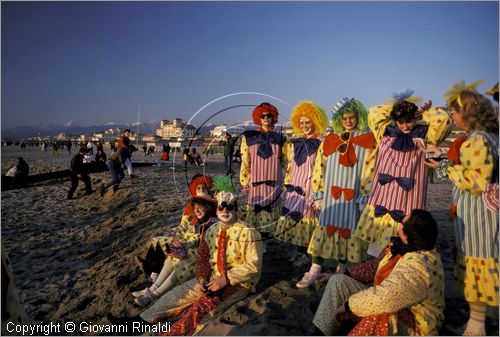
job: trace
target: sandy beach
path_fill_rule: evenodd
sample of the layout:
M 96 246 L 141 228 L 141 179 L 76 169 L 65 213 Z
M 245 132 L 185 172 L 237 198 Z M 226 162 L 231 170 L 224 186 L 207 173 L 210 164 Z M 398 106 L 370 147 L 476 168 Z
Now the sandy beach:
M 65 200 L 70 184 L 69 178 L 42 182 L 22 189 L 3 191 L 1 195 L 2 243 L 12 262 L 16 288 L 27 313 L 34 322 L 91 322 L 95 324 L 109 324 L 105 315 L 110 312 L 118 316 L 137 314 L 142 310 L 135 305 L 130 293 L 146 280 L 133 262 L 134 255 L 143 255 L 150 238 L 177 224 L 188 196 L 187 181 L 196 172 L 215 175 L 223 173 L 223 157 L 219 155 L 211 156 L 203 167 L 190 167 L 186 173 L 177 154 L 174 166 L 152 167 L 136 168 L 137 179 L 126 177 L 116 192 L 109 190 L 102 198 L 98 192 L 84 197 L 84 188 L 81 183 L 73 200 Z M 314 329 L 312 319 L 324 289 L 298 289 L 294 286 L 310 265 L 309 257 L 298 252 L 295 247 L 273 239 L 268 242 L 267 252 L 264 256 L 263 273 L 255 294 L 236 304 L 208 325 L 201 333 L 208 335 L 311 335 Z M 453 287 L 453 263 L 450 250 L 454 234 L 448 211 L 451 197 L 451 182 L 429 184 L 427 206 L 439 223 L 438 249 L 444 263 L 447 283 L 445 321 L 441 330 L 441 335 L 455 335 L 464 324 L 468 315 L 466 302 Z M 57 156 L 34 147 L 22 152 L 17 146 L 2 147 L 2 173 L 12 166 L 18 156 L 23 156 L 30 166 L 30 174 L 67 169 L 71 155 L 62 150 Z M 109 179 L 109 172 L 91 174 L 93 189 L 99 190 Z M 498 319 L 487 319 L 487 335 L 498 335 Z M 160 157 L 146 157 L 141 153 L 135 153 L 132 158 L 135 162 L 155 162 Z

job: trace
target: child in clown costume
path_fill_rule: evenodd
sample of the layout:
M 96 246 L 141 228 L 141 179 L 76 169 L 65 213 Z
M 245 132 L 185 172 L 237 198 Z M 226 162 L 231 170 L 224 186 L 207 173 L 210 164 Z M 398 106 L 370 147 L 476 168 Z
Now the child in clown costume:
M 244 132 L 241 142 L 241 150 L 242 161 L 240 171 L 240 183 L 248 192 L 248 197 L 245 221 L 253 227 L 264 233 L 273 233 L 280 214 L 281 207 L 280 197 L 282 190 L 282 168 L 286 160 L 283 156 L 283 147 L 287 141 L 284 135 L 275 131 L 275 125 L 278 120 L 278 109 L 269 103 L 265 102 L 255 108 L 252 114 L 254 123 L 259 126 L 259 130 L 252 130 Z
M 313 102 L 305 101 L 294 107 L 290 119 L 295 134 L 301 136 L 291 139 L 284 151 L 289 159 L 284 181 L 285 192 L 284 203 L 281 216 L 276 227 L 275 235 L 279 240 L 300 246 L 307 247 L 313 232 L 318 222 L 317 211 L 313 209 L 312 203 L 309 199 L 311 192 L 311 184 L 317 149 L 321 142 L 319 138 L 325 131 L 328 122 L 326 115 L 320 107 Z
M 391 104 L 375 106 L 369 109 L 368 122 L 378 144 L 377 157 L 370 197 L 367 205 L 362 213 L 354 236 L 369 243 L 368 251 L 370 255 L 377 256 L 389 242 L 390 237 L 396 235 L 399 224 L 404 216 L 410 213 L 412 209 L 425 209 L 426 201 L 428 170 L 424 164 L 425 158 L 424 148 L 428 144 L 438 144 L 445 139 L 451 129 L 451 120 L 447 113 L 441 109 L 431 108 L 431 101 L 419 107 L 415 104 L 420 98 L 412 96 L 413 90 L 408 90 L 403 93 L 395 96 Z M 416 123 L 420 115 L 423 123 Z
M 169 230 L 160 236 L 153 237 L 147 246 L 147 252 L 144 258 L 136 255 L 135 260 L 137 265 L 149 278 L 149 283 L 155 282 L 159 273 L 164 266 L 165 257 L 168 253 L 166 250 L 166 244 L 171 244 L 173 240 L 186 240 L 198 235 L 195 230 L 198 219 L 196 217 L 193 211 L 193 204 L 191 199 L 187 203 L 180 221 L 179 225 Z M 212 181 L 211 177 L 199 174 L 195 174 L 188 186 L 189 191 L 191 198 L 196 197 L 200 197 L 211 198 L 209 191 L 212 186 Z
M 427 165 L 436 169 L 437 178 L 448 177 L 453 183 L 453 204 L 451 212 L 454 221 L 457 250 L 455 273 L 458 288 L 463 292 L 470 309 L 470 318 L 466 326 L 464 335 L 486 335 L 485 326 L 485 315 L 488 307 L 498 308 L 499 303 L 498 290 L 498 233 L 499 229 L 498 210 L 498 194 L 496 208 L 489 202 L 486 191 L 495 187 L 498 193 L 498 151 L 499 145 L 498 132 L 498 116 L 489 101 L 474 89 L 483 81 L 477 81 L 466 86 L 464 81 L 459 81 L 444 94 L 456 126 L 467 131 L 466 139 L 455 141 L 448 153 L 449 160 L 437 161 L 430 159 Z M 429 146 L 426 151 L 439 153 L 439 149 Z
M 332 122 L 333 132 L 329 134 L 319 146 L 316 158 L 312 180 L 312 194 L 310 198 L 314 203 L 315 208 L 320 210 L 319 225 L 315 229 L 308 246 L 308 252 L 312 257 L 312 264 L 310 269 L 296 285 L 300 288 L 307 287 L 313 284 L 320 275 L 323 259 L 332 259 L 343 262 L 362 262 L 365 258 L 365 249 L 362 241 L 351 237 L 355 229 L 359 215 L 359 208 L 367 202 L 367 196 L 370 185 L 369 164 L 374 162 L 375 150 L 375 140 L 373 134 L 367 131 L 367 114 L 366 109 L 361 102 L 355 99 L 344 98 L 337 103 L 332 111 Z

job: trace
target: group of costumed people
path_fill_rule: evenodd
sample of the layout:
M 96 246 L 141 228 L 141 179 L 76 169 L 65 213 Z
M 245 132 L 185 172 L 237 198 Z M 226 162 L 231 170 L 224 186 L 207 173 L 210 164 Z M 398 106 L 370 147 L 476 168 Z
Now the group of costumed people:
M 312 257 L 310 269 L 295 285 L 299 288 L 309 287 L 317 282 L 328 282 L 313 322 L 320 333 L 333 335 L 343 323 L 350 322 L 350 335 L 437 335 L 444 316 L 444 270 L 436 246 L 439 226 L 426 209 L 427 188 L 429 168 L 434 169 L 437 179 L 450 179 L 453 184 L 451 212 L 454 220 L 456 241 L 455 278 L 469 305 L 470 317 L 464 328 L 464 335 L 485 335 L 485 314 L 498 308 L 498 113 L 489 100 L 475 90 L 479 82 L 466 85 L 462 80 L 445 93 L 447 108 L 433 107 L 431 101 L 424 102 L 410 90 L 396 95 L 385 103 L 368 109 L 356 98 L 343 98 L 333 107 L 330 122 L 321 107 L 310 101 L 302 101 L 293 108 L 290 119 L 294 134 L 290 140 L 275 128 L 279 117 L 278 109 L 270 103 L 262 103 L 255 108 L 252 117 L 259 129 L 243 132 L 241 142 L 240 190 L 247 194 L 247 205 L 238 211 L 237 196 L 230 177 L 195 176 L 189 186 L 191 196 L 179 226 L 174 230 L 152 240 L 145 258 L 138 261 L 149 277 L 151 285 L 133 294 L 138 305 L 144 306 L 157 301 L 137 317 L 126 319 L 152 323 L 176 318 L 169 335 L 187 335 L 199 332 L 208 320 L 253 291 L 260 277 L 265 240 L 272 237 L 297 246 Z M 467 133 L 452 144 L 446 158 L 442 160 L 438 145 L 450 134 L 452 123 Z M 323 272 L 324 260 L 338 261 L 335 274 Z M 110 321 L 121 322 L 125 320 L 109 315 Z

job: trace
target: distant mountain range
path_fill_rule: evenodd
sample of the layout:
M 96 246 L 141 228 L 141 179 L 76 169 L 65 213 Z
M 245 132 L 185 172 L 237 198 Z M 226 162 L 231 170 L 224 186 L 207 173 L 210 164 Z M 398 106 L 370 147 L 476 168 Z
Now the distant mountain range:
M 70 122 L 65 124 L 50 124 L 34 126 L 23 126 L 7 128 L 2 128 L 1 133 L 2 139 L 15 139 L 37 137 L 53 137 L 62 133 L 72 136 L 84 134 L 90 134 L 96 132 L 101 132 L 113 128 L 129 128 L 135 133 L 137 129 L 137 123 L 129 124 L 121 124 L 109 123 L 100 125 L 84 126 L 75 125 Z M 154 134 L 156 130 L 160 125 L 160 121 L 152 121 L 150 122 L 141 122 L 139 126 L 139 130 L 141 134 Z M 207 123 L 200 128 L 199 133 L 204 133 L 209 131 L 216 127 L 219 124 Z M 248 126 L 249 129 L 253 124 L 251 120 L 247 121 L 237 121 L 229 124 L 232 125 Z

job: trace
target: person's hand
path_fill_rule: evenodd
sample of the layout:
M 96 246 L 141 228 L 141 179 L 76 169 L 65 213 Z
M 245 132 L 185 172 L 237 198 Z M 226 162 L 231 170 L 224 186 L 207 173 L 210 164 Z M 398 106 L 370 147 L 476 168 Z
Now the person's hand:
M 347 313 L 345 309 L 345 304 L 342 304 L 342 305 L 338 307 L 334 314 L 334 319 L 337 324 L 337 325 L 341 325 L 343 321 L 347 320 L 346 319 L 346 315 Z
M 321 211 L 322 205 L 322 200 L 320 199 L 314 201 L 312 206 L 314 210 L 319 211 Z
M 241 193 L 248 193 L 249 192 L 249 188 L 247 187 L 242 187 L 240 190 Z
M 83 177 L 82 176 L 82 175 L 78 173 L 77 176 L 79 178 Z
M 432 153 L 437 157 L 439 157 L 442 153 L 442 152 L 436 145 L 432 144 L 427 144 L 424 151 L 427 153 Z
M 205 282 L 207 281 L 203 280 L 199 280 L 201 281 L 198 281 L 197 286 L 197 291 L 201 293 L 206 293 Z
M 441 164 L 437 161 L 431 158 L 427 158 L 424 162 L 424 163 L 427 167 L 435 169 L 439 167 L 440 165 Z
M 225 287 L 227 285 L 227 281 L 226 277 L 222 276 L 213 276 L 213 277 L 209 283 L 207 285 L 207 289 L 213 292 L 214 292 Z

